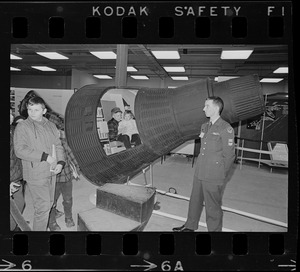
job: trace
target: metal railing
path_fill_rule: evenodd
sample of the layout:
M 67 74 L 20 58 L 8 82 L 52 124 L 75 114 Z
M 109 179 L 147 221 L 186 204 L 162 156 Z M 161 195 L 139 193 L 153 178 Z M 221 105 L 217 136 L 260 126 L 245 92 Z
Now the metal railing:
M 237 141 L 236 147 L 237 153 L 237 157 L 235 157 L 239 160 L 240 164 L 240 170 L 242 167 L 243 160 L 247 160 L 254 161 L 258 162 L 258 168 L 260 168 L 262 162 L 263 163 L 268 165 L 271 166 L 270 172 L 271 170 L 272 172 L 272 166 L 275 167 L 275 166 L 280 167 L 287 167 L 287 165 L 283 163 L 284 164 L 278 164 L 272 163 L 272 159 L 266 160 L 267 159 L 262 159 L 262 154 L 266 154 L 270 156 L 271 159 L 271 155 L 275 154 L 275 152 L 271 150 L 263 150 L 262 147 L 263 143 L 264 143 L 268 145 L 268 143 L 274 143 L 287 144 L 286 142 L 282 141 L 270 141 L 268 142 L 259 140 L 247 139 L 245 138 L 235 137 Z M 245 141 L 261 143 L 259 144 L 260 148 L 258 149 L 250 148 L 246 148 L 245 145 Z M 244 157 L 244 152 L 251 152 L 259 154 L 259 155 L 258 159 L 254 158 Z M 283 153 L 276 151 L 276 154 L 282 155 L 286 155 L 286 153 Z M 239 150 L 241 151 L 239 156 Z M 241 147 L 240 145 L 241 142 Z

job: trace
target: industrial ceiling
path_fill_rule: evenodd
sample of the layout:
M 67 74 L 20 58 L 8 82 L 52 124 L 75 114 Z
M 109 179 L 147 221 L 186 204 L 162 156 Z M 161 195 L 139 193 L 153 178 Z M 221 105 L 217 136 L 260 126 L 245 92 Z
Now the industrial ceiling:
M 187 76 L 192 79 L 198 79 L 206 77 L 230 76 L 235 77 L 252 74 L 256 74 L 261 78 L 265 77 L 272 78 L 280 77 L 287 80 L 288 74 L 274 74 L 273 72 L 280 67 L 288 67 L 288 47 L 284 45 L 218 45 L 196 44 L 182 44 L 178 45 L 166 44 L 128 44 L 128 66 L 133 66 L 139 71 L 135 72 L 128 72 L 128 75 L 146 75 L 150 78 L 154 77 L 163 79 L 164 78 L 174 76 Z M 11 71 L 15 75 L 39 75 L 43 74 L 62 75 L 71 75 L 72 68 L 83 71 L 92 75 L 97 74 L 105 74 L 115 77 L 116 59 L 100 59 L 91 54 L 90 51 L 113 51 L 117 53 L 117 44 L 13 44 L 11 47 L 11 53 L 23 58 L 20 60 L 11 60 L 11 66 L 20 69 L 20 71 Z M 231 50 L 252 49 L 254 50 L 248 59 L 221 59 L 221 52 L 225 49 Z M 178 50 L 181 59 L 156 59 L 152 53 L 153 50 Z M 58 52 L 69 58 L 65 60 L 53 60 L 40 56 L 35 52 Z M 167 72 L 162 66 L 184 66 L 186 72 Z M 30 66 L 39 66 L 37 65 L 48 66 L 57 70 L 53 72 L 42 72 L 34 69 Z

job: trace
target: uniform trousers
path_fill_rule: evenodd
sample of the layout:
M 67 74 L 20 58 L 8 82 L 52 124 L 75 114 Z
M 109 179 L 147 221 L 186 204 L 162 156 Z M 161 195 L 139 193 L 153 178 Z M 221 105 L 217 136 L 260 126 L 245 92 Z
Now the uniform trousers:
M 33 202 L 34 210 L 33 231 L 47 231 L 48 222 L 49 220 L 49 224 L 53 223 L 49 218 L 49 214 L 54 202 L 54 196 L 56 180 L 56 175 L 38 181 L 32 181 L 34 182 L 28 181 L 27 183 Z M 55 220 L 55 216 L 52 220 Z
M 220 184 L 209 181 L 200 180 L 197 176 L 194 176 L 193 182 L 193 186 L 192 190 L 189 204 L 188 217 L 184 227 L 194 230 L 197 230 L 204 204 L 205 203 L 206 218 L 206 222 L 208 231 L 213 232 L 218 231 L 222 231 L 223 213 L 221 206 L 222 206 L 222 200 L 226 184 L 227 183 L 220 183 Z

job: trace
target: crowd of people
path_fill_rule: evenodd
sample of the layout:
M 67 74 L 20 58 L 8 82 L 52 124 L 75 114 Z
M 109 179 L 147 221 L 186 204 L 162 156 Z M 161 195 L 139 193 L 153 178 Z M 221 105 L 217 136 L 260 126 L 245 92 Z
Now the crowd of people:
M 64 129 L 64 118 L 51 110 L 44 100 L 33 91 L 29 91 L 19 105 L 19 115 L 14 117 L 11 109 L 10 114 L 10 193 L 11 199 L 17 207 L 21 215 L 25 207 L 25 190 L 29 190 L 32 199 L 34 210 L 34 216 L 32 226 L 32 230 L 37 231 L 44 231 L 48 230 L 53 231 L 61 230 L 61 228 L 57 223 L 56 219 L 65 214 L 65 222 L 67 227 L 73 227 L 75 225 L 72 215 L 72 179 L 78 179 L 80 172 L 80 168 L 65 138 Z M 18 216 L 11 206 L 10 230 L 15 231 L 24 228 L 18 221 Z M 57 201 L 60 195 L 62 195 L 63 201 L 64 212 L 57 210 Z

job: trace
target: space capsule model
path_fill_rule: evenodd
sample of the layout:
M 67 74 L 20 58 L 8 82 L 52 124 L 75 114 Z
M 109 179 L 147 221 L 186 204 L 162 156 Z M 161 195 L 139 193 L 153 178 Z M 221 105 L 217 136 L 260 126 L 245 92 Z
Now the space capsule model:
M 120 88 L 112 87 L 105 87 L 95 84 L 84 86 L 73 94 L 67 105 L 65 115 L 65 132 L 68 143 L 71 148 L 84 176 L 92 183 L 99 186 L 109 183 L 123 184 L 138 174 L 156 160 L 190 139 L 198 139 L 201 125 L 208 120 L 203 111 L 204 104 L 207 97 L 212 96 L 220 96 L 224 102 L 224 108 L 220 116 L 229 123 L 233 123 L 251 118 L 263 113 L 265 108 L 261 86 L 257 75 L 250 75 L 217 83 L 208 77 L 174 89 L 165 88 L 131 87 Z M 118 106 L 123 112 L 129 106 L 134 115 L 141 143 L 126 149 L 121 142 L 109 140 L 107 123 L 111 118 L 111 110 Z

